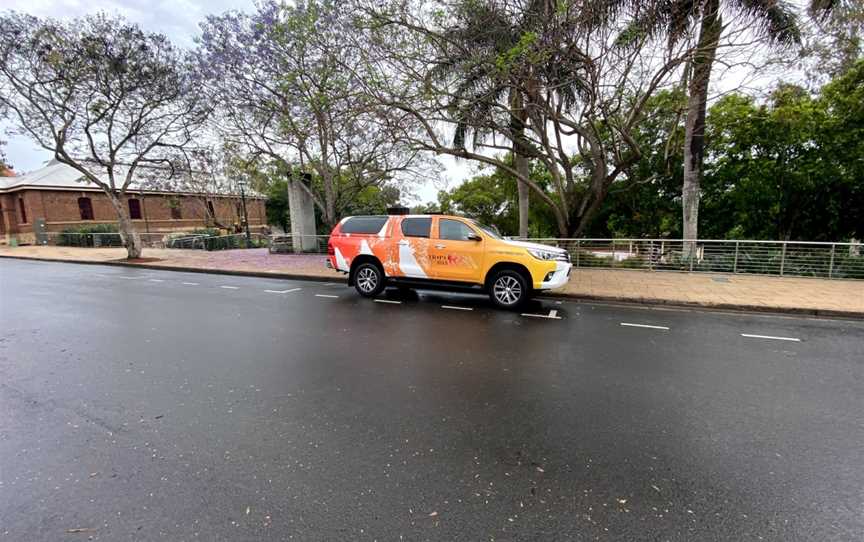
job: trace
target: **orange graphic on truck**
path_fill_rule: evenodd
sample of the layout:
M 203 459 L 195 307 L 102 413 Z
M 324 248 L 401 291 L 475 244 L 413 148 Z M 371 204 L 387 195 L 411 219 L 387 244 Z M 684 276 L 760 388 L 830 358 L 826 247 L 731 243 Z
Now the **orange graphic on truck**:
M 571 268 L 569 255 L 564 249 L 503 239 L 492 229 L 467 218 L 444 215 L 398 215 L 393 216 L 360 216 L 344 218 L 333 230 L 328 243 L 328 266 L 348 274 L 349 283 L 363 296 L 375 297 L 388 285 L 428 288 L 466 288 L 486 291 L 495 305 L 507 308 L 517 308 L 536 291 L 560 287 L 567 282 Z

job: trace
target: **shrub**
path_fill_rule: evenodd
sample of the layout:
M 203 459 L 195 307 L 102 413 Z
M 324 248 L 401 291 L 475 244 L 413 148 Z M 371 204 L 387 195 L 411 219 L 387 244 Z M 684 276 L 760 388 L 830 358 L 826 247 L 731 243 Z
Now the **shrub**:
M 205 235 L 211 237 L 216 237 L 220 235 L 219 229 L 215 228 L 197 228 L 188 233 L 184 233 L 183 236 L 194 235 Z
M 96 246 L 105 247 L 118 247 L 123 246 L 122 238 L 119 234 L 116 225 L 112 224 L 94 224 L 71 228 L 67 228 L 63 230 L 58 240 L 58 244 L 64 246 L 71 246 L 92 247 Z

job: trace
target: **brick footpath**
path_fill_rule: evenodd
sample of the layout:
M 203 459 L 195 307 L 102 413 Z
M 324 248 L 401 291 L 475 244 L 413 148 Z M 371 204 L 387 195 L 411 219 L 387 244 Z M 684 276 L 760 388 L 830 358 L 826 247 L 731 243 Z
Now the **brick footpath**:
M 553 293 L 581 299 L 692 306 L 745 310 L 771 311 L 864 318 L 864 281 L 798 278 L 746 275 L 735 275 L 596 269 L 574 269 L 569 284 Z M 322 255 L 297 255 L 271 254 L 265 249 L 213 251 L 166 249 L 145 249 L 143 260 L 127 261 L 123 248 L 25 247 L 0 247 L 0 257 L 9 257 L 89 263 L 100 263 L 170 269 L 326 280 L 344 280 L 344 275 L 326 268 Z

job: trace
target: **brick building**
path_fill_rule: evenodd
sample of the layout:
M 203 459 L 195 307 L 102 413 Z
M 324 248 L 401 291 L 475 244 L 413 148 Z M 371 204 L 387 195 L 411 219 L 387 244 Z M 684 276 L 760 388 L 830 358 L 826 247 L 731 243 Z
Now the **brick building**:
M 90 224 L 117 224 L 116 213 L 108 198 L 100 188 L 85 180 L 76 169 L 52 160 L 39 170 L 17 176 L 9 176 L 9 169 L 0 176 L 0 244 L 9 244 L 13 239 L 22 244 L 35 242 L 35 223 L 44 220 L 46 232 L 57 232 Z M 242 223 L 241 195 L 229 192 L 204 194 L 187 191 L 143 189 L 130 187 L 127 191 L 125 204 L 139 232 L 150 233 L 191 231 L 196 228 L 220 226 L 229 228 Z M 246 204 L 251 231 L 259 232 L 266 228 L 265 198 L 257 194 L 246 195 Z

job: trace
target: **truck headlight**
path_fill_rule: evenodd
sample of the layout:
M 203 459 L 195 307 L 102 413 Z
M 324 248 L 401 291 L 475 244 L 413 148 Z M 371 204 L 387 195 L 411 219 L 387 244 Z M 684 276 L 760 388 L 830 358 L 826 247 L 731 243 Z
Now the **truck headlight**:
M 548 261 L 549 260 L 555 260 L 559 253 L 552 251 L 537 249 L 527 249 L 528 252 L 534 257 L 540 260 Z

